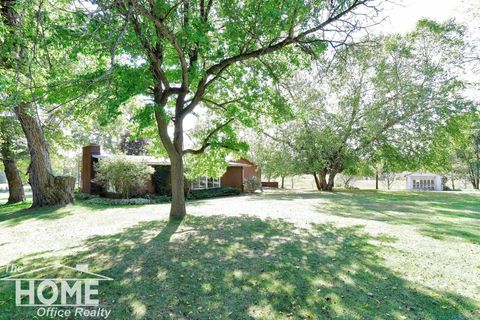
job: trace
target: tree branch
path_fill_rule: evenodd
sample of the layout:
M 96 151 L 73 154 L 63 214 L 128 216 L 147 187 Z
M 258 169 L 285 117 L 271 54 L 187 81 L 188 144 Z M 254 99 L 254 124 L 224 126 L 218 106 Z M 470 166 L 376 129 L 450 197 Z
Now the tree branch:
M 187 149 L 183 151 L 183 154 L 200 154 L 202 153 L 211 145 L 210 140 L 215 134 L 233 121 L 234 121 L 234 118 L 232 118 L 220 125 L 213 130 L 207 135 L 202 144 L 202 146 L 198 149 Z M 229 147 L 223 146 L 227 148 Z
M 289 35 L 282 40 L 273 44 L 248 52 L 242 52 L 239 54 L 225 59 L 215 64 L 206 70 L 204 77 L 200 80 L 193 98 L 189 104 L 184 109 L 181 116 L 184 116 L 192 111 L 201 100 L 205 92 L 206 87 L 214 81 L 223 71 L 234 63 L 263 56 L 277 51 L 291 44 L 297 43 L 307 36 L 321 30 L 331 23 L 340 19 L 361 5 L 366 4 L 369 0 L 355 0 L 349 7 L 337 14 L 332 15 L 327 19 L 318 25 L 307 30 L 295 36 Z M 211 76 L 215 77 L 209 81 L 208 80 Z M 333 10 L 334 13 L 337 10 Z
M 153 2 L 150 0 L 151 12 L 147 11 L 143 6 L 138 4 L 137 1 L 129 1 L 130 4 L 141 13 L 141 14 L 152 22 L 159 33 L 165 37 L 171 44 L 174 48 L 177 53 L 178 58 L 180 62 L 182 73 L 182 88 L 186 91 L 188 88 L 189 83 L 188 78 L 188 66 L 186 60 L 185 54 L 182 48 L 179 44 L 175 36 L 164 23 L 164 20 L 156 16 L 152 13 L 154 10 Z

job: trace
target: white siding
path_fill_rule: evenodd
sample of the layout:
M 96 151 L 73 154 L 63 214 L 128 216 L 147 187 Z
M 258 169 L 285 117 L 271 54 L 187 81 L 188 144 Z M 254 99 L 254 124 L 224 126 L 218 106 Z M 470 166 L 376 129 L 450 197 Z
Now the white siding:
M 431 191 L 442 191 L 442 176 L 435 174 L 411 174 L 406 177 L 406 186 L 408 190 Z

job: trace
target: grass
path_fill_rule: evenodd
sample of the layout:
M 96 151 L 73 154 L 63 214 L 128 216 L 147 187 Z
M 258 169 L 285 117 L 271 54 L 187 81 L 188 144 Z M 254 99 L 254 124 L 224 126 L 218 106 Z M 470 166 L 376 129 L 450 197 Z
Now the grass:
M 425 249 L 430 245 L 449 247 L 455 240 L 458 250 L 449 257 L 459 273 L 473 272 L 459 260 L 469 250 L 478 248 L 479 230 L 473 226 L 479 222 L 479 196 L 464 194 L 346 192 L 332 193 L 276 193 L 257 196 L 205 201 L 190 211 L 201 212 L 206 210 L 204 206 L 217 204 L 225 211 L 229 206 L 243 206 L 249 215 L 190 215 L 180 223 L 152 217 L 152 221 L 139 221 L 120 231 L 91 236 L 77 244 L 75 249 L 67 254 L 58 249 L 19 256 L 15 263 L 33 269 L 57 262 L 73 266 L 78 263 L 88 263 L 92 271 L 116 279 L 100 286 L 100 306 L 112 309 L 111 319 L 446 319 L 478 319 L 480 307 L 475 295 L 460 294 L 464 282 L 446 287 L 439 281 L 428 282 L 429 273 L 418 266 L 432 262 L 428 256 L 415 256 L 415 260 L 405 260 L 408 253 L 400 246 L 416 241 Z M 5 232 L 30 225 L 35 221 L 53 233 L 57 225 L 78 215 L 92 223 L 101 219 L 110 219 L 105 209 L 85 207 L 81 204 L 38 212 L 38 217 L 45 215 L 45 219 L 32 217 L 35 211 L 22 211 L 24 205 L 0 207 L 0 228 Z M 300 205 L 312 206 L 309 212 L 293 212 L 303 220 L 310 212 L 321 218 L 329 218 L 327 224 L 311 220 L 303 227 L 286 219 L 258 217 L 250 208 L 261 205 L 288 211 Z M 13 284 L 0 282 L 0 319 L 32 319 L 35 309 L 14 307 Z M 130 218 L 132 213 L 168 209 L 168 206 L 153 205 L 140 208 L 116 208 L 119 217 Z M 425 279 L 413 279 L 409 274 L 414 271 Z M 370 232 L 374 226 L 383 226 L 383 232 Z M 450 267 L 439 257 L 436 263 L 440 266 Z M 470 283 L 478 291 L 480 283 Z M 397 230 L 406 230 L 408 236 Z
M 397 224 L 411 225 L 415 228 L 419 228 L 421 233 L 439 239 L 458 237 L 476 244 L 480 244 L 480 193 L 419 192 L 358 190 L 348 190 L 329 193 L 308 192 L 294 193 L 274 193 L 262 195 L 259 200 L 293 201 L 298 200 L 324 200 L 315 206 L 318 212 L 322 214 L 333 215 L 348 218 L 353 218 Z
M 437 239 L 452 238 L 460 238 L 480 245 L 480 194 L 430 193 L 414 193 L 398 192 L 394 193 L 365 191 L 352 193 L 341 193 L 339 197 L 332 196 L 331 200 L 326 207 L 318 207 L 320 211 L 325 210 L 330 214 L 348 217 L 354 217 L 397 224 L 411 225 L 419 229 L 421 233 Z

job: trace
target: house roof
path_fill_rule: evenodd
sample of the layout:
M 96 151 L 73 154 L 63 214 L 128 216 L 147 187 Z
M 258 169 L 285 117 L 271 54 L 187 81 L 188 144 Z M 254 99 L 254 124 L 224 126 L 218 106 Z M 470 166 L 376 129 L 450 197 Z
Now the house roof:
M 151 156 L 146 156 L 126 155 L 121 155 L 124 157 L 129 160 L 138 162 L 142 162 L 148 165 L 154 166 L 157 165 L 170 165 L 170 162 L 168 158 L 158 158 Z M 251 165 L 235 161 L 228 161 L 228 166 L 231 167 L 250 167 Z M 106 159 L 111 158 L 114 156 L 112 155 L 97 155 L 93 154 L 92 157 L 98 159 Z
M 229 161 L 228 164 L 229 167 L 250 167 L 251 165 L 243 163 L 233 161 Z
M 408 173 L 410 174 L 406 174 L 405 177 L 411 176 L 420 177 L 427 177 L 438 176 L 443 177 L 443 175 L 442 174 L 428 173 Z
M 129 160 L 137 162 L 142 162 L 149 165 L 170 165 L 170 161 L 166 158 L 156 158 L 152 156 L 145 156 L 127 155 L 123 155 L 121 156 Z M 108 159 L 114 157 L 114 155 L 92 155 L 93 158 L 102 159 Z

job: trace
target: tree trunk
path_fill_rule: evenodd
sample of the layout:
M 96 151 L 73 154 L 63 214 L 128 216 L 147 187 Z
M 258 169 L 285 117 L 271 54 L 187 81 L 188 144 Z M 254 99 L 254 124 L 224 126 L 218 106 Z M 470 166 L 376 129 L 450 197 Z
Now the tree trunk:
M 70 177 L 54 176 L 51 166 L 48 144 L 38 119 L 32 115 L 33 111 L 29 104 L 22 102 L 14 109 L 27 140 L 31 160 L 28 171 L 29 175 L 29 184 L 31 185 L 33 197 L 32 208 L 37 207 L 57 205 L 64 205 L 73 202 L 73 191 L 75 183 L 75 177 Z
M 480 167 L 480 163 L 477 163 L 477 167 L 476 172 L 474 178 L 474 187 L 477 191 L 478 190 L 480 189 L 480 173 L 479 171 Z
M 13 140 L 14 130 L 9 130 L 9 120 L 5 119 L 1 119 L 6 121 L 1 122 L 2 138 L 3 142 L 1 145 L 0 152 L 4 168 L 9 190 L 9 196 L 7 204 L 12 204 L 25 201 L 25 196 L 22 182 L 17 165 L 16 160 L 16 156 L 13 150 Z
M 375 189 L 378 190 L 379 190 L 379 175 L 377 170 L 375 173 Z
M 455 184 L 453 176 L 452 179 L 452 190 L 455 190 Z
M 319 172 L 318 175 L 316 173 L 312 174 L 314 175 L 316 185 L 318 190 L 321 191 L 330 191 L 333 189 L 329 189 L 329 183 L 327 180 L 325 171 L 321 171 L 323 172 Z M 331 188 L 333 188 L 333 182 L 331 185 Z
M 319 175 L 319 180 L 320 190 L 325 191 L 327 191 L 327 184 L 326 173 L 324 172 L 320 172 Z
M 327 183 L 325 191 L 333 191 L 334 184 L 334 180 L 336 175 L 336 172 L 330 172 L 329 175 L 328 179 L 328 183 Z
M 285 189 L 285 183 L 284 185 L 285 180 L 285 177 L 282 176 L 281 179 L 281 188 L 284 189 Z
M 472 163 L 469 167 L 469 177 L 472 185 L 474 189 L 478 190 L 480 186 L 480 178 L 477 174 L 477 169 L 476 167 L 474 168 Z M 476 164 L 477 166 L 479 165 L 477 164 Z
M 477 189 L 477 186 L 475 178 L 471 178 L 471 180 L 470 178 L 473 189 Z
M 480 153 L 478 149 L 478 144 L 477 147 L 476 154 L 476 158 L 475 177 L 476 185 L 475 189 L 478 190 L 480 189 Z
M 169 157 L 171 165 L 170 168 L 172 200 L 170 210 L 170 220 L 181 220 L 186 216 L 185 193 L 185 182 L 183 158 L 184 153 L 183 146 L 183 117 L 179 116 L 174 122 L 173 142 L 168 132 L 168 117 L 165 112 L 165 107 L 168 97 L 163 94 L 162 84 L 157 84 L 154 89 L 154 99 L 156 104 L 155 117 L 157 124 L 157 129 L 162 143 Z M 186 92 L 182 92 L 177 98 L 176 105 L 176 114 L 180 116 Z
M 33 200 L 32 207 L 37 207 L 51 205 L 65 204 L 73 202 L 73 190 L 75 182 L 75 178 L 71 177 L 55 177 L 52 172 L 49 156 L 48 145 L 40 124 L 31 107 L 31 105 L 21 101 L 15 108 L 15 112 L 20 123 L 27 140 L 31 161 L 29 168 L 29 182 L 32 188 Z M 18 16 L 14 9 L 15 1 L 2 1 L 2 7 L 1 14 L 6 25 L 11 27 L 10 35 L 12 38 L 16 36 L 15 30 L 18 24 Z M 25 49 L 20 45 L 21 41 L 16 41 L 14 45 L 18 55 L 16 63 L 21 67 L 24 63 L 24 57 Z
M 4 154 L 2 155 L 3 159 L 3 164 L 5 169 L 5 173 L 8 185 L 9 191 L 9 196 L 7 204 L 12 204 L 21 202 L 25 201 L 25 196 L 23 187 L 19 172 L 17 168 L 16 161 L 15 159 L 6 159 Z
M 320 192 L 321 188 L 320 184 L 319 179 L 316 173 L 313 173 L 314 178 L 317 189 L 318 190 L 319 190 Z
M 174 155 L 170 157 L 171 165 L 171 176 L 172 198 L 170 214 L 170 219 L 176 220 L 180 220 L 184 218 L 186 214 L 185 197 L 185 181 L 184 174 L 183 157 L 180 155 Z

